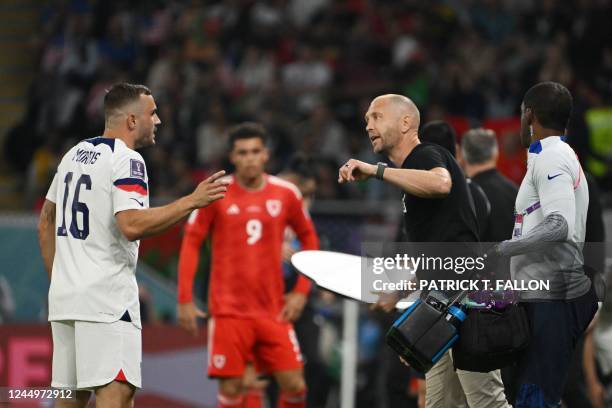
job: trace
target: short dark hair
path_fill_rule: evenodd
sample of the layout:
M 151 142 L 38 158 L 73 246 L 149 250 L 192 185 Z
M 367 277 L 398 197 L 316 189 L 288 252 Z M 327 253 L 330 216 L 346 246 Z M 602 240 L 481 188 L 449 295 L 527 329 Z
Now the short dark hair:
M 151 95 L 151 91 L 146 86 L 138 84 L 123 83 L 119 83 L 114 85 L 109 89 L 104 98 L 104 110 L 106 118 L 114 114 L 115 111 L 120 109 L 128 104 L 138 100 L 141 95 Z
M 472 129 L 464 133 L 461 142 L 461 148 L 465 162 L 469 164 L 481 164 L 487 162 L 493 158 L 498 147 L 495 133 L 492 129 L 479 128 Z
M 245 122 L 231 128 L 228 132 L 229 138 L 229 149 L 232 150 L 236 141 L 243 139 L 260 138 L 265 145 L 267 143 L 268 135 L 266 130 L 261 124 L 254 122 Z
M 561 131 L 563 131 L 567 128 L 572 109 L 572 96 L 568 89 L 560 83 L 552 82 L 541 82 L 529 89 L 526 93 L 523 100 L 524 108 L 530 108 L 540 124 L 545 128 Z
M 457 138 L 454 130 L 447 122 L 440 120 L 435 120 L 427 123 L 422 127 L 419 137 L 421 141 L 437 144 L 445 148 L 455 157 L 456 155 L 456 142 Z

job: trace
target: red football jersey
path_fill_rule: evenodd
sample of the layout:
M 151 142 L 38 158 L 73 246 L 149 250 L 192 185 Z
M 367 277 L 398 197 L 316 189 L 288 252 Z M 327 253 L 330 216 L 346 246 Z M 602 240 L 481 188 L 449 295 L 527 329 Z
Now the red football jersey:
M 284 304 L 284 284 L 282 270 L 282 247 L 286 226 L 291 227 L 296 234 L 304 250 L 318 249 L 319 242 L 312 222 L 304 207 L 300 192 L 296 186 L 275 176 L 265 175 L 265 185 L 258 190 L 248 190 L 238 184 L 232 176 L 224 199 L 217 201 L 205 208 L 194 211 L 187 222 L 179 259 L 179 304 L 192 301 L 193 283 L 198 263 L 201 244 L 208 234 L 212 234 L 212 258 L 209 291 L 209 310 L 212 315 L 219 316 L 254 317 L 277 317 Z M 307 294 L 310 288 L 310 282 L 300 274 L 294 290 Z

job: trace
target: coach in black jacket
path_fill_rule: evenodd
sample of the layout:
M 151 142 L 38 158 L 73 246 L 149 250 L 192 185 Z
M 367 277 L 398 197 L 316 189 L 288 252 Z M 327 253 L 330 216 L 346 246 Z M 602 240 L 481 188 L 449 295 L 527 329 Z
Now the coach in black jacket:
M 511 238 L 514 221 L 514 205 L 518 191 L 517 186 L 496 170 L 496 163 L 498 156 L 498 147 L 495 134 L 491 129 L 477 128 L 464 133 L 461 143 L 462 158 L 466 175 L 477 183 L 485 193 L 491 205 L 491 210 L 487 225 L 480 237 L 481 242 L 499 242 Z

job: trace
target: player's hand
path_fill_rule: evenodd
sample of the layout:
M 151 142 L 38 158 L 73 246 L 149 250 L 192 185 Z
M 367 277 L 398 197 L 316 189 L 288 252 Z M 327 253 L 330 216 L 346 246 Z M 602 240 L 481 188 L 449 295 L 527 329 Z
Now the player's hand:
M 333 303 L 336 298 L 335 294 L 329 291 L 322 289 L 318 289 L 318 293 L 319 299 L 323 301 L 324 303 L 329 304 Z
M 197 185 L 191 196 L 195 208 L 200 208 L 205 207 L 216 201 L 225 197 L 225 192 L 227 191 L 228 181 L 221 180 L 219 179 L 225 175 L 225 171 L 222 170 L 214 174 Z
M 291 244 L 287 242 L 283 242 L 282 247 L 282 258 L 284 262 L 290 263 L 291 261 L 291 257 L 297 252 Z
M 500 246 L 506 241 L 500 243 L 494 244 L 487 249 L 483 255 L 485 266 L 484 270 L 475 272 L 470 279 L 474 280 L 489 279 L 495 279 L 496 274 L 500 267 L 504 262 L 508 263 L 508 259 L 503 256 L 500 250 Z
M 260 377 L 257 372 L 253 364 L 249 362 L 246 365 L 245 370 L 243 376 L 243 387 L 248 390 L 265 390 L 269 384 L 269 381 L 264 377 Z
M 371 293 L 379 296 L 378 301 L 370 306 L 371 310 L 375 310 L 379 309 L 384 311 L 388 313 L 394 310 L 395 306 L 402 298 L 400 292 L 395 291 L 393 292 L 388 292 L 374 291 Z
M 305 294 L 297 292 L 289 292 L 285 297 L 285 304 L 279 316 L 279 320 L 289 322 L 293 322 L 297 320 L 300 316 L 307 301 L 307 297 Z
M 194 302 L 188 302 L 190 303 L 178 304 L 177 309 L 177 319 L 180 327 L 181 327 L 193 335 L 197 337 L 198 331 L 197 317 L 206 318 L 207 314 L 195 306 Z
M 377 170 L 377 166 L 370 164 L 354 159 L 350 159 L 339 169 L 339 173 L 338 182 L 342 184 L 343 183 L 366 180 L 371 177 L 375 176 Z

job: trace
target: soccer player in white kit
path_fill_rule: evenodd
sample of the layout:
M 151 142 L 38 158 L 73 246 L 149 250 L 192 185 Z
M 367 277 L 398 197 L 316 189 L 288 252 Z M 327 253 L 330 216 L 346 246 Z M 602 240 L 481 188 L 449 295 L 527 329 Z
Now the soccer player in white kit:
M 149 208 L 148 179 L 144 159 L 135 150 L 155 143 L 155 128 L 161 123 L 153 97 L 146 86 L 122 83 L 113 86 L 104 98 L 105 128 L 103 136 L 81 141 L 65 154 L 59 165 L 43 206 L 39 226 L 39 241 L 46 270 L 50 274 L 49 311 L 53 340 L 52 387 L 77 389 L 77 401 L 56 402 L 56 407 L 81 407 L 86 405 L 93 389 L 96 395 L 96 405 L 102 407 L 132 407 L 135 389 L 141 387 L 141 327 L 137 284 L 135 277 L 139 239 L 159 233 L 188 216 L 192 210 L 203 207 L 224 197 L 227 183 L 218 179 L 225 173 L 220 171 L 199 184 L 193 192 L 163 207 Z
M 543 82 L 532 87 L 525 95 L 521 109 L 521 142 L 528 150 L 527 172 L 521 184 L 515 203 L 516 216 L 512 239 L 499 244 L 496 248 L 497 255 L 511 256 L 511 277 L 520 281 L 549 281 L 550 290 L 533 290 L 519 292 L 519 299 L 527 313 L 532 331 L 530 343 L 517 362 L 517 394 L 515 407 L 526 408 L 561 407 L 561 397 L 576 344 L 588 326 L 597 308 L 597 302 L 590 278 L 585 274 L 583 252 L 588 204 L 588 186 L 576 155 L 565 141 L 564 134 L 572 111 L 572 96 L 563 85 L 552 82 Z

